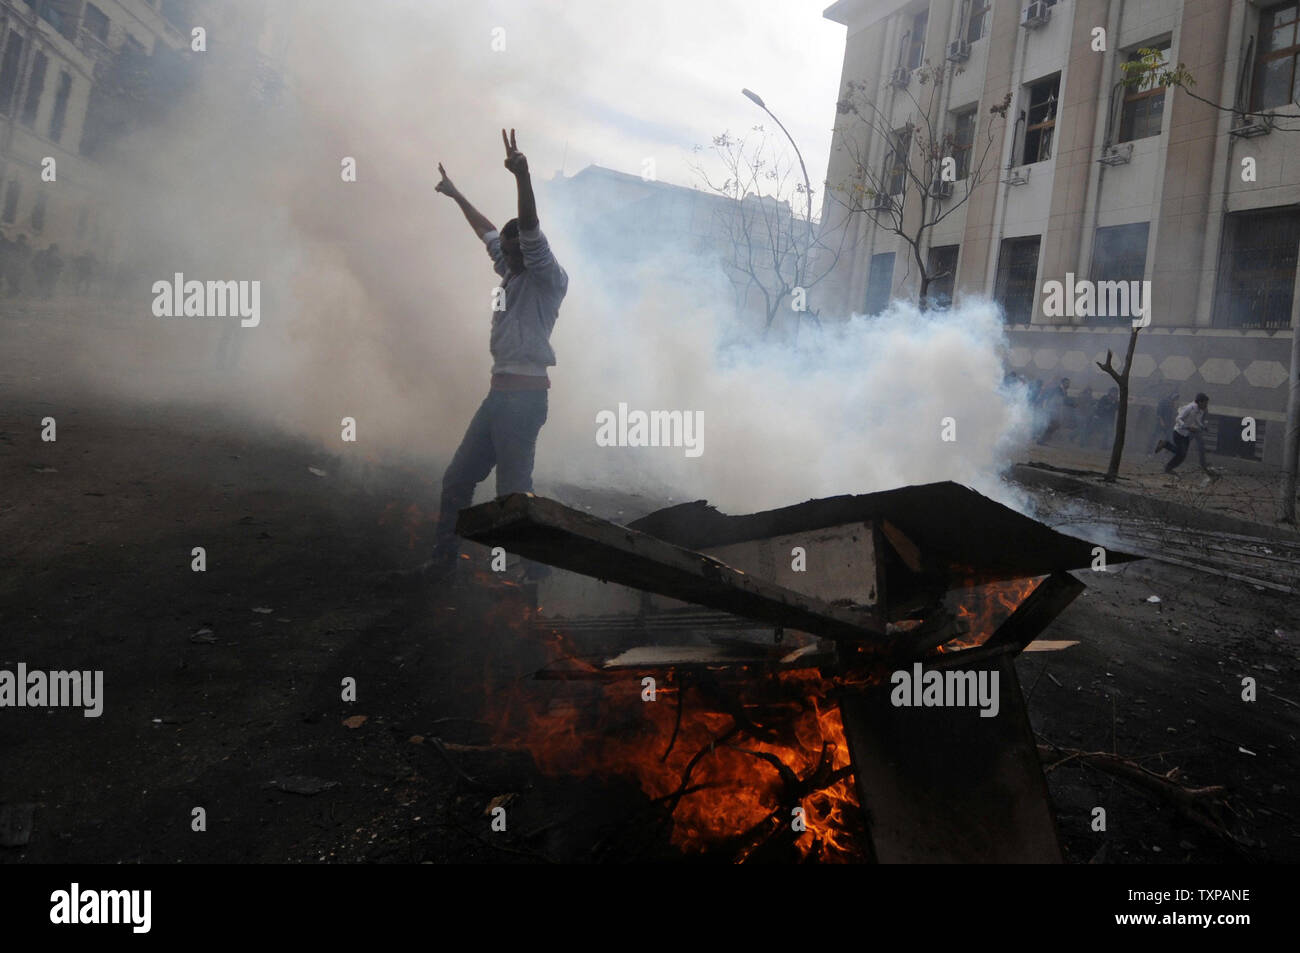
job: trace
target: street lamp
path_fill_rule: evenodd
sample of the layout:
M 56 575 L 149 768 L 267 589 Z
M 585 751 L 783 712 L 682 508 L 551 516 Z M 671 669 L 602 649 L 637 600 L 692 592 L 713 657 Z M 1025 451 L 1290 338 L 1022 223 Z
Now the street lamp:
M 743 88 L 741 93 L 766 112 L 777 124 L 790 141 L 799 161 L 805 182 L 806 196 L 806 218 L 808 226 L 811 233 L 811 208 L 812 196 L 810 182 L 803 157 L 795 141 L 786 128 L 774 114 L 768 109 L 760 96 L 747 88 Z

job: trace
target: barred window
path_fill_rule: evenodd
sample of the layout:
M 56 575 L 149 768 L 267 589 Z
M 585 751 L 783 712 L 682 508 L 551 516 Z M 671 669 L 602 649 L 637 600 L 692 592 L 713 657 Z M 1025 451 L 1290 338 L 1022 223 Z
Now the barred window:
M 1270 329 L 1290 327 L 1298 251 L 1300 247 L 1300 210 L 1285 208 L 1229 214 L 1225 220 L 1216 305 L 1216 325 L 1237 328 Z
M 1021 238 L 1006 239 L 1001 242 L 995 294 L 995 300 L 1003 307 L 1006 323 L 1030 323 L 1033 313 L 1040 243 L 1041 235 Z

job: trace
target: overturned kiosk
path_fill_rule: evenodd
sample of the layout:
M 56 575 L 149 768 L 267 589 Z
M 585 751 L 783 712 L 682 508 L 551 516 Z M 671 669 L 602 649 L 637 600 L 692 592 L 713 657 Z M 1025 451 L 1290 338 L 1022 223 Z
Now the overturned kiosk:
M 883 862 L 1060 862 L 1056 824 L 1014 661 L 1086 587 L 1069 572 L 1095 566 L 1095 544 L 1062 533 L 954 482 L 943 482 L 868 494 L 825 498 L 747 515 L 725 515 L 702 501 L 672 506 L 622 526 L 532 494 L 514 494 L 460 512 L 458 535 L 557 568 L 537 586 L 535 625 L 564 633 L 590 657 L 562 659 L 536 673 L 539 680 L 652 681 L 676 688 L 677 707 L 666 748 L 682 743 L 685 698 L 711 710 L 710 733 L 661 798 L 672 808 L 710 793 L 691 779 L 703 760 L 722 749 L 770 776 L 771 797 L 732 841 L 738 860 L 754 859 L 800 837 L 827 850 L 849 813 L 861 836 L 848 859 Z M 825 798 L 837 783 L 845 792 L 810 839 L 798 819 L 809 799 Z M 1108 564 L 1137 558 L 1107 550 Z M 817 728 L 810 742 L 806 727 L 811 716 Z

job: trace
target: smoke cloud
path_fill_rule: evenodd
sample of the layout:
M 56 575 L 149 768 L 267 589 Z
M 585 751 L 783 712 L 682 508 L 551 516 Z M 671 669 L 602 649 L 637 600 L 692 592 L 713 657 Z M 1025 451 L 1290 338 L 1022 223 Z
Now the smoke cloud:
M 513 70 L 465 44 L 418 3 L 367 4 L 363 21 L 352 3 L 314 2 L 296 15 L 286 70 L 287 94 L 274 106 L 251 108 L 245 74 L 216 65 L 206 69 L 201 87 L 166 120 L 121 142 L 107 161 L 106 201 L 124 225 L 115 238 L 130 260 L 125 310 L 84 328 L 84 352 L 52 372 L 70 385 L 144 402 L 192 401 L 250 423 L 291 430 L 341 455 L 340 419 L 355 417 L 360 454 L 417 464 L 438 477 L 488 386 L 490 295 L 497 282 L 486 255 L 452 202 L 433 192 L 439 160 L 462 191 L 499 225 L 514 214 L 513 181 L 501 166 L 501 122 L 518 127 L 521 147 L 564 140 L 554 114 L 537 115 L 536 104 L 560 93 L 552 78 L 574 68 L 562 42 L 540 44 Z M 722 274 L 678 248 L 632 266 L 588 248 L 539 187 L 542 222 L 571 283 L 553 339 L 559 360 L 536 466 L 540 491 L 557 482 L 708 500 L 733 513 L 828 495 L 951 478 L 1003 496 L 996 474 L 1010 444 L 1026 435 L 1031 419 L 1022 391 L 1003 387 L 1005 341 L 995 306 L 977 302 L 939 315 L 899 302 L 877 318 L 823 316 L 820 332 L 806 323 L 796 340 L 739 331 L 731 313 L 734 295 Z M 262 322 L 247 330 L 231 319 L 153 317 L 150 286 L 179 272 L 187 279 L 262 281 Z M 679 448 L 611 448 L 596 445 L 596 415 L 621 403 L 635 409 L 704 413 L 704 454 L 691 459 Z M 491 34 L 491 13 L 461 11 L 485 39 Z M 343 181 L 343 158 L 356 159 L 357 182 Z

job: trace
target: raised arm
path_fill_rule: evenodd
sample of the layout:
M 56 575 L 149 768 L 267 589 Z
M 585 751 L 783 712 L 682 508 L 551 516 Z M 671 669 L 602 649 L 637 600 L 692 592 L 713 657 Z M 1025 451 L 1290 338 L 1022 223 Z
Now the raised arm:
M 515 131 L 511 129 L 508 137 L 503 128 L 502 137 L 506 152 L 505 166 L 516 178 L 518 194 L 518 223 L 521 231 L 535 231 L 539 226 L 536 203 L 526 158 L 516 147 Z
M 441 178 L 435 190 L 453 199 L 457 203 L 469 224 L 481 240 L 486 240 L 486 236 L 490 233 L 496 231 L 495 226 L 462 195 L 447 176 L 441 162 L 438 167 Z

